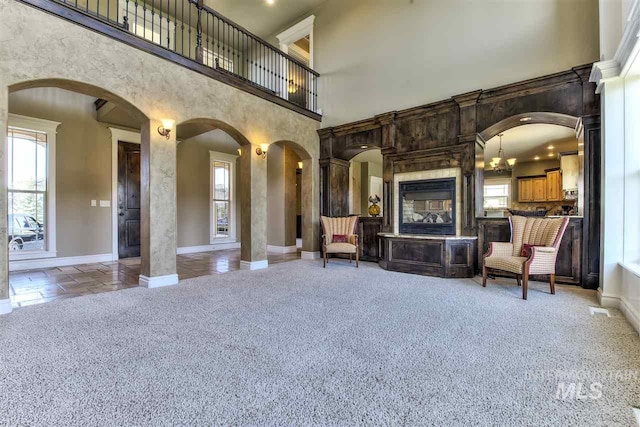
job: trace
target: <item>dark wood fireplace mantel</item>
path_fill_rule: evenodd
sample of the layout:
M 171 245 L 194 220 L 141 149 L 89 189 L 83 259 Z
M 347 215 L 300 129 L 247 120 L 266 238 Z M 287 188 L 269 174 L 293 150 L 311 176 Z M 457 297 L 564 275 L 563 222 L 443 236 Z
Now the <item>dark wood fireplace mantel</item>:
M 600 102 L 593 83 L 588 81 L 592 64 L 585 64 L 565 71 L 487 90 L 479 90 L 455 96 L 448 99 L 400 111 L 393 111 L 357 122 L 319 130 L 320 142 L 320 209 L 323 216 L 340 216 L 348 214 L 349 186 L 349 161 L 361 151 L 379 147 L 383 155 L 383 231 L 394 232 L 394 223 L 399 207 L 395 205 L 394 174 L 452 168 L 459 168 L 461 172 L 459 221 L 461 226 L 457 231 L 461 236 L 474 237 L 478 236 L 479 218 L 483 216 L 484 152 L 485 138 L 510 127 L 533 123 L 551 123 L 567 127 L 569 123 L 578 123 L 578 138 L 584 142 L 585 152 L 584 224 L 580 250 L 583 270 L 580 283 L 583 287 L 594 288 L 598 287 L 600 234 Z M 409 252 L 416 244 L 398 240 L 396 248 L 404 247 Z M 388 245 L 397 238 L 383 237 Z M 523 117 L 530 117 L 526 123 L 519 121 Z

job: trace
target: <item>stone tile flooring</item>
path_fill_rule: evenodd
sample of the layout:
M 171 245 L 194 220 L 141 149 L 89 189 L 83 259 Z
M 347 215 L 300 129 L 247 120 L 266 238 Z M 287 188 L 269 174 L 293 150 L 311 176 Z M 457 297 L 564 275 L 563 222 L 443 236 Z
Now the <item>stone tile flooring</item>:
M 9 276 L 11 297 L 12 304 L 14 308 L 43 303 L 57 299 L 70 298 L 85 295 L 119 290 L 138 286 L 138 279 L 140 272 L 140 258 L 130 258 L 115 262 L 111 262 L 11 272 Z M 180 280 L 208 275 L 224 273 L 240 269 L 240 249 L 228 250 L 181 255 L 177 255 L 177 270 Z M 268 253 L 268 260 L 270 265 L 300 259 L 300 252 L 286 254 Z

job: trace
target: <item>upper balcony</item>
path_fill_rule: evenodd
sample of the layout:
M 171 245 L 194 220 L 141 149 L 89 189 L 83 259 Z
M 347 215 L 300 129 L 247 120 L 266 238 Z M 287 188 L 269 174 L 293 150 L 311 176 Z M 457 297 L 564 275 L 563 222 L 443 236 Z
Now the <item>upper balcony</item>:
M 19 0 L 26 3 L 96 31 L 150 53 L 156 55 L 317 120 L 321 119 L 317 102 L 317 87 L 319 74 L 296 59 L 288 55 L 247 30 L 204 5 L 202 0 Z

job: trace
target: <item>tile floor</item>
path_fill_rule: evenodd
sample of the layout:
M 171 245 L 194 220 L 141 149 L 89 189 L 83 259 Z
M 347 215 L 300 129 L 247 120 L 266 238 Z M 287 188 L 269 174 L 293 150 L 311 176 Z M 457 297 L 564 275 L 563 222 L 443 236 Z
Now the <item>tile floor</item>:
M 43 303 L 54 300 L 137 287 L 140 270 L 140 258 L 130 258 L 114 262 L 92 264 L 11 272 L 9 276 L 11 297 L 12 304 L 14 308 Z M 208 275 L 223 273 L 240 269 L 240 249 L 180 255 L 177 256 L 177 270 L 180 280 Z M 300 252 L 287 254 L 268 253 L 269 265 L 300 259 Z

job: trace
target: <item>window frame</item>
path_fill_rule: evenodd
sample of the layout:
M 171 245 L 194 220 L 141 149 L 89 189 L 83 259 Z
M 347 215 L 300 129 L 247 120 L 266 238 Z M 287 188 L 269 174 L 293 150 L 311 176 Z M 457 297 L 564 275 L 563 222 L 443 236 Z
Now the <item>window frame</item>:
M 57 257 L 56 232 L 56 144 L 57 128 L 62 123 L 53 121 L 25 116 L 9 113 L 8 127 L 29 131 L 33 131 L 45 133 L 47 138 L 46 149 L 47 174 L 46 201 L 45 242 L 46 246 L 44 250 L 19 252 L 13 252 L 9 251 L 9 261 L 15 261 Z M 8 215 L 8 206 L 5 214 Z M 11 160 L 7 158 L 7 163 Z M 8 133 L 8 129 L 4 131 Z
M 236 243 L 236 176 L 235 169 L 238 156 L 230 154 L 222 153 L 213 151 L 209 151 L 210 156 L 209 161 L 209 170 L 210 174 L 209 179 L 209 211 L 210 209 L 209 236 L 210 244 L 229 243 Z M 214 232 L 216 224 L 214 223 L 215 219 L 214 180 L 214 162 L 223 162 L 229 164 L 229 229 L 229 237 L 214 237 Z
M 495 178 L 491 179 L 485 179 L 483 185 L 483 209 L 490 211 L 498 211 L 510 209 L 512 205 L 512 180 L 507 178 Z M 485 187 L 490 186 L 497 186 L 500 185 L 507 185 L 507 198 L 506 207 L 490 208 L 485 207 L 485 200 L 487 196 L 485 196 Z M 489 196 L 491 198 L 502 197 L 504 196 Z

